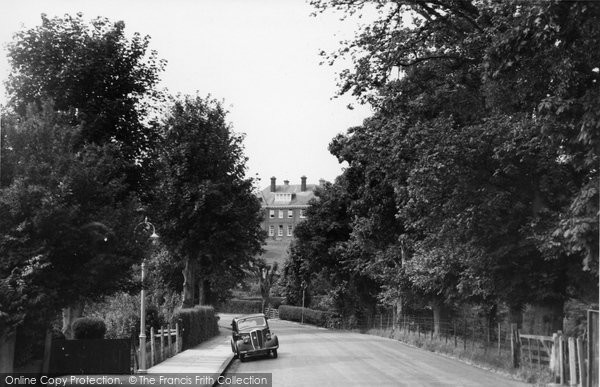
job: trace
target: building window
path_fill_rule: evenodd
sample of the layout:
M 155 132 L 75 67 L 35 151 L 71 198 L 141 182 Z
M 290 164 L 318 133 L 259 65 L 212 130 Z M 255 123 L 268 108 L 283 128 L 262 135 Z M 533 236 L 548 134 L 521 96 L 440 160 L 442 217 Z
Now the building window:
M 278 215 L 280 216 L 277 216 L 281 219 L 283 219 L 284 215 L 283 217 L 283 210 L 281 209 L 278 210 Z
M 306 218 L 306 209 L 301 209 L 300 212 L 300 218 Z
M 289 209 L 287 210 L 288 216 L 288 218 L 293 218 L 293 209 Z
M 287 236 L 292 236 L 292 233 L 293 229 L 292 225 L 288 225 L 287 228 Z
M 271 209 L 269 211 L 269 217 L 271 218 L 275 218 L 275 210 Z
M 279 225 L 278 230 L 278 236 L 283 236 L 283 225 Z
M 274 227 L 275 226 L 271 225 L 269 227 L 269 236 L 274 236 L 275 232 L 274 231 Z

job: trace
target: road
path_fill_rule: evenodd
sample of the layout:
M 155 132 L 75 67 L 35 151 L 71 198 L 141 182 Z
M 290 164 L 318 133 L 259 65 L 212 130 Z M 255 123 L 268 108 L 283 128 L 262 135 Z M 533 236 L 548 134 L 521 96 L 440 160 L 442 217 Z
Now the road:
M 252 358 L 243 363 L 236 359 L 228 368 L 226 376 L 235 373 L 273 373 L 273 387 L 294 386 L 469 386 L 531 386 L 479 368 L 427 351 L 411 347 L 397 341 L 374 336 L 323 329 L 280 320 L 270 320 L 271 330 L 278 335 L 280 343 L 279 355 L 277 359 L 267 358 Z

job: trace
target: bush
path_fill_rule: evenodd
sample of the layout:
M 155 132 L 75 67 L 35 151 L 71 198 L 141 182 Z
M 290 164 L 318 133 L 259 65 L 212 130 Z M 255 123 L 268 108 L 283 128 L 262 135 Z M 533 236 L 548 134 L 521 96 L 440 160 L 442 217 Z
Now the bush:
M 271 297 L 270 302 L 271 308 L 276 309 L 278 309 L 281 305 L 284 299 L 283 297 Z
M 304 322 L 315 325 L 324 327 L 329 326 L 330 321 L 334 320 L 335 313 L 326 311 L 321 311 L 305 308 L 304 309 Z M 279 308 L 279 318 L 285 320 L 295 321 L 300 322 L 302 319 L 302 307 L 299 307 L 287 305 L 281 305 Z
M 218 311 L 225 313 L 235 313 L 244 314 L 261 313 L 262 303 L 262 299 L 232 299 L 221 305 Z
M 180 329 L 182 341 L 182 350 L 189 349 L 206 340 L 218 334 L 219 330 L 217 320 L 218 319 L 212 306 L 197 306 L 193 308 L 180 309 L 175 312 L 173 319 L 173 323 L 178 323 Z
M 103 320 L 98 318 L 90 317 L 83 317 L 75 320 L 72 326 L 74 335 L 74 339 L 80 340 L 83 339 L 103 339 L 106 332 L 106 326 Z

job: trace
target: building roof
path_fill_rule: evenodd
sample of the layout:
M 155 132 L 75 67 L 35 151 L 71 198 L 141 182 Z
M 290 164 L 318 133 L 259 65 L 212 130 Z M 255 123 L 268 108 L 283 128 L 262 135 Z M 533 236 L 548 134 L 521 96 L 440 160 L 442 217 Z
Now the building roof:
M 316 184 L 306 184 L 306 191 L 301 191 L 301 185 L 287 184 L 283 185 L 275 185 L 276 189 L 275 192 L 271 192 L 271 186 L 268 186 L 259 192 L 259 197 L 263 206 L 272 207 L 307 206 L 310 200 L 315 197 L 314 191 L 318 185 Z M 281 202 L 276 202 L 276 198 L 277 194 L 291 194 L 291 201 Z

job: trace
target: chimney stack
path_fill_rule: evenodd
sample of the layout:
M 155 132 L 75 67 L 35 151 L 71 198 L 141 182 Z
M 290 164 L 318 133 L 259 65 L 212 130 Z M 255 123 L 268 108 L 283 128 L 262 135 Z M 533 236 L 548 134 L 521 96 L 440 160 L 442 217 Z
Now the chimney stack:
M 270 191 L 272 192 L 276 192 L 276 177 L 271 177 L 271 182 Z
M 305 192 L 307 188 L 306 185 L 306 178 L 307 180 L 306 176 L 302 176 L 301 179 L 301 192 Z
M 289 184 L 289 180 L 284 180 L 284 185 L 288 186 Z
M 320 180 L 319 178 L 319 184 L 320 186 L 324 186 L 326 182 L 326 180 L 325 180 L 321 178 Z

